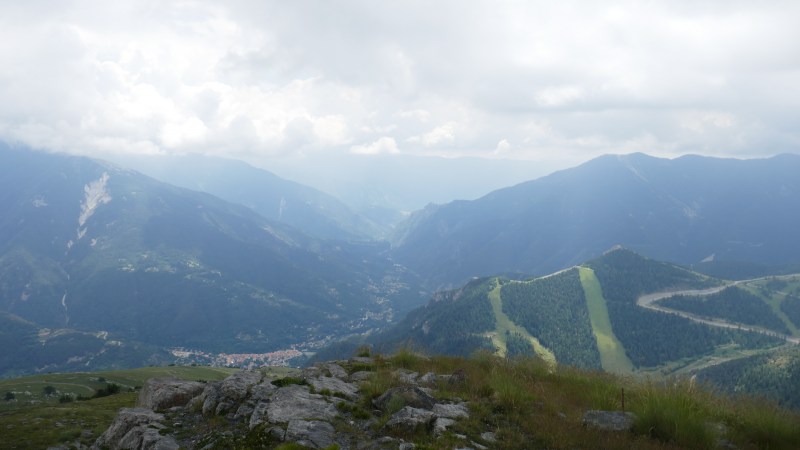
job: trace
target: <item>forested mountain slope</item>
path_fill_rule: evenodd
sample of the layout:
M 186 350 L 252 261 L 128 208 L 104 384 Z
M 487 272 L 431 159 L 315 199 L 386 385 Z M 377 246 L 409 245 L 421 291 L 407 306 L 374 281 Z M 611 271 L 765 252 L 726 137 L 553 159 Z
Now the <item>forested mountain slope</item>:
M 240 161 L 196 155 L 180 156 L 131 156 L 121 159 L 125 167 L 130 167 L 164 182 L 193 190 L 209 193 L 230 202 L 249 207 L 264 217 L 273 221 L 290 225 L 312 236 L 330 239 L 355 239 L 366 240 L 379 237 L 385 232 L 380 225 L 355 212 L 342 202 L 332 196 L 305 185 L 284 179 L 266 170 L 256 168 Z
M 235 353 L 263 353 L 371 328 L 392 318 L 398 304 L 402 306 L 417 296 L 407 283 L 407 273 L 379 255 L 382 245 L 319 241 L 285 225 L 273 222 L 246 208 L 206 194 L 167 185 L 133 171 L 90 159 L 0 148 L 0 311 L 8 312 L 43 329 L 71 329 L 82 332 L 99 333 L 116 342 L 137 341 L 154 346 L 187 347 L 207 351 Z
M 577 167 L 491 193 L 479 199 L 431 206 L 413 215 L 396 236 L 394 251 L 396 258 L 423 273 L 432 274 L 436 285 L 461 284 L 470 277 L 506 273 L 546 274 L 596 257 L 613 245 L 621 245 L 656 259 L 688 264 L 709 260 L 722 261 L 746 261 L 771 265 L 799 262 L 800 242 L 796 237 L 800 222 L 800 155 L 782 155 L 767 159 L 740 160 L 687 156 L 671 160 L 652 157 L 642 154 L 602 156 Z
M 675 315 L 646 309 L 637 304 L 637 299 L 644 294 L 720 286 L 722 282 L 671 264 L 651 260 L 626 249 L 616 248 L 595 259 L 576 267 L 543 277 L 521 280 L 494 277 L 473 280 L 462 288 L 439 293 L 425 306 L 414 311 L 397 325 L 371 341 L 379 348 L 389 350 L 401 345 L 409 345 L 427 352 L 464 355 L 483 348 L 525 354 L 541 353 L 553 355 L 556 361 L 563 364 L 627 373 L 638 370 L 679 365 L 683 366 L 717 352 L 775 347 L 783 342 L 780 338 L 754 332 L 710 326 Z M 522 334 L 505 332 L 511 328 L 502 322 L 509 321 L 523 330 Z

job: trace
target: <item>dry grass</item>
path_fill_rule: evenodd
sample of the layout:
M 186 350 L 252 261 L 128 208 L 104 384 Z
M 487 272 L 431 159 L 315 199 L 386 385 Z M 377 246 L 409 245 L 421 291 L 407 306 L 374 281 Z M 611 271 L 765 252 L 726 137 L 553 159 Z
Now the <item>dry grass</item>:
M 563 367 L 554 370 L 544 362 L 535 358 L 505 359 L 481 352 L 468 359 L 441 356 L 425 357 L 406 350 L 397 362 L 393 357 L 386 358 L 374 379 L 365 385 L 371 395 L 378 395 L 393 384 L 391 372 L 399 368 L 425 373 L 451 374 L 457 371 L 464 374 L 465 383 L 438 382 L 438 396 L 444 400 L 458 398 L 470 402 L 471 418 L 458 421 L 445 436 L 438 438 L 417 436 L 415 442 L 419 448 L 455 448 L 454 434 L 466 435 L 470 441 L 500 449 L 539 448 L 675 449 L 680 448 L 714 448 L 724 439 L 743 449 L 754 448 L 785 449 L 800 448 L 800 417 L 765 402 L 727 399 L 687 381 L 675 380 L 662 383 L 642 382 L 601 372 L 593 372 Z M 602 432 L 582 426 L 582 414 L 589 409 L 622 410 L 622 389 L 625 393 L 626 410 L 635 412 L 638 416 L 633 433 Z M 499 442 L 491 444 L 482 440 L 480 435 L 487 431 L 495 432 Z

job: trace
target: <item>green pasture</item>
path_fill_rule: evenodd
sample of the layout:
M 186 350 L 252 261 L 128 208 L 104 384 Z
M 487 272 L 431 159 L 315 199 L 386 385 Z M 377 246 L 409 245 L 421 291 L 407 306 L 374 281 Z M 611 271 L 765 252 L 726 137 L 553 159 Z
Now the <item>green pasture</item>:
M 614 373 L 632 373 L 635 368 L 627 356 L 624 347 L 614 334 L 610 321 L 606 301 L 603 296 L 601 286 L 592 269 L 585 267 L 579 267 L 580 280 L 583 287 L 589 313 L 592 329 L 596 339 L 600 356 L 602 368 L 606 371 Z

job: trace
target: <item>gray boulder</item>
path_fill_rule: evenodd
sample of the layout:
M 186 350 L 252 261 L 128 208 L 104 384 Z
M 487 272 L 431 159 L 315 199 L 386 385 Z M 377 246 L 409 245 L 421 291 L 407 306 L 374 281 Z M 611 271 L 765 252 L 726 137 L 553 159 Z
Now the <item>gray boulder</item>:
M 635 415 L 629 412 L 613 411 L 589 410 L 584 413 L 582 420 L 584 426 L 601 430 L 610 431 L 629 431 L 633 428 L 633 424 L 635 419 Z
M 147 381 L 141 391 L 137 401 L 137 406 L 154 410 L 154 411 L 165 410 L 177 406 L 186 406 L 192 398 L 202 393 L 205 387 L 204 383 L 182 380 L 175 378 L 154 378 Z
M 362 382 L 372 377 L 373 373 L 374 372 L 364 371 L 358 371 L 353 373 L 349 376 L 349 380 L 352 382 Z
M 398 369 L 392 372 L 393 376 L 401 382 L 408 384 L 416 384 L 419 376 L 419 372 L 415 372 L 405 369 Z
M 436 383 L 437 379 L 437 377 L 435 373 L 431 372 L 427 372 L 427 373 L 421 376 L 417 381 L 421 384 L 426 384 L 431 385 Z
M 302 379 L 307 380 L 319 377 L 323 375 L 323 372 L 321 368 L 317 366 L 312 366 L 304 368 L 299 375 Z
M 437 417 L 434 422 L 433 427 L 434 434 L 439 435 L 445 432 L 448 427 L 455 424 L 455 420 L 447 418 L 441 417 Z
M 434 398 L 416 386 L 410 386 L 408 387 L 397 387 L 387 390 L 384 394 L 373 400 L 373 405 L 382 411 L 386 411 L 393 400 L 402 402 L 402 405 L 431 410 L 436 403 Z
M 278 388 L 268 381 L 262 382 L 254 386 L 250 390 L 250 395 L 244 401 L 240 403 L 238 409 L 233 413 L 227 414 L 235 421 L 241 421 L 250 418 L 252 419 L 252 415 L 255 411 L 258 405 L 263 403 L 264 407 L 260 410 L 259 414 L 262 415 L 267 411 L 264 408 L 267 402 Z M 260 420 L 257 416 L 256 421 Z
M 285 441 L 295 442 L 302 445 L 313 448 L 325 448 L 333 445 L 335 432 L 334 428 L 330 423 L 321 421 L 291 420 L 288 424 L 285 436 Z
M 270 382 L 263 382 L 252 387 L 249 399 L 256 402 L 264 400 L 270 398 L 272 395 L 278 388 Z
M 201 408 L 203 415 L 210 415 L 214 413 L 219 402 L 220 394 L 220 388 L 221 382 L 209 382 L 205 387 L 202 393 L 191 402 L 193 407 L 196 401 L 202 403 L 202 408 Z
M 308 380 L 308 383 L 318 392 L 325 390 L 329 391 L 334 394 L 340 394 L 350 399 L 354 399 L 358 397 L 358 387 L 352 384 L 344 382 L 341 379 L 329 377 L 320 377 L 318 378 L 313 378 Z
M 254 410 L 255 405 L 249 402 L 245 402 L 240 404 L 236 410 L 232 415 L 234 421 L 240 421 L 247 418 L 251 416 Z
M 468 418 L 469 416 L 469 412 L 466 405 L 463 403 L 459 404 L 434 404 L 432 411 L 439 417 L 451 419 Z
M 234 374 L 228 377 L 218 386 L 217 395 L 218 402 L 214 410 L 214 414 L 221 415 L 235 408 L 247 397 L 253 387 L 262 381 L 263 376 L 260 372 L 250 371 L 243 371 Z M 204 402 L 204 414 L 207 405 Z
M 391 416 L 384 426 L 384 428 L 407 432 L 413 432 L 421 428 L 428 431 L 432 429 L 436 417 L 432 411 L 424 409 L 416 408 L 410 406 L 406 406 Z
M 266 399 L 257 403 L 253 409 L 250 416 L 249 424 L 249 428 L 252 429 L 259 425 L 267 421 L 267 410 L 269 403 Z
M 263 375 L 257 371 L 241 371 L 230 376 L 224 379 L 221 384 L 220 389 L 223 398 L 228 401 L 235 402 L 244 399 L 250 391 L 252 387 L 258 384 L 262 381 Z
M 138 426 L 133 429 L 124 436 L 117 445 L 119 449 L 142 450 L 179 450 L 179 445 L 173 436 L 164 436 L 160 435 L 159 430 L 155 428 L 144 426 Z
M 149 409 L 143 408 L 122 408 L 110 426 L 95 442 L 91 448 L 96 449 L 108 448 L 112 450 L 121 449 L 157 449 L 161 450 L 178 449 L 178 445 L 172 436 L 161 436 L 157 430 L 164 427 L 160 422 L 164 420 L 164 416 Z
M 346 380 L 348 377 L 348 375 L 344 368 L 339 365 L 335 363 L 330 363 L 325 366 L 332 377 L 337 378 L 341 380 Z
M 276 390 L 269 400 L 259 402 L 255 407 L 249 423 L 251 429 L 263 422 L 276 423 L 285 423 L 295 420 L 331 420 L 338 414 L 334 405 L 326 401 L 323 396 L 316 394 L 311 394 L 307 386 L 295 385 L 290 385 Z

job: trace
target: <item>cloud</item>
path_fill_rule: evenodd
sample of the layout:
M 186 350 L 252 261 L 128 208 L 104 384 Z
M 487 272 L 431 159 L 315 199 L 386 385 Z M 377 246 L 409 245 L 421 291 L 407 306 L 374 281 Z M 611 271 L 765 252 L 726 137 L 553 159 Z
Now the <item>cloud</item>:
M 413 136 L 407 139 L 407 142 L 418 144 L 420 144 L 425 147 L 444 146 L 451 146 L 455 141 L 457 124 L 453 122 L 449 122 L 440 126 L 439 126 L 424 134 L 419 136 Z
M 511 147 L 511 145 L 507 139 L 501 139 L 497 144 L 495 148 L 494 153 L 496 155 L 502 155 L 506 154 L 510 151 Z
M 685 128 L 698 133 L 702 133 L 711 130 L 728 129 L 735 126 L 736 120 L 733 114 L 722 112 L 706 111 L 708 112 L 692 112 L 685 114 L 680 124 Z
M 351 147 L 351 152 L 355 154 L 366 155 L 391 154 L 396 154 L 400 152 L 394 139 L 390 137 L 382 137 L 377 140 L 367 145 L 359 145 Z
M 540 159 L 560 155 L 578 160 L 635 147 L 675 155 L 690 152 L 737 156 L 798 150 L 800 94 L 795 78 L 800 68 L 800 5 L 796 2 L 665 1 L 588 3 L 579 1 L 439 2 L 356 2 L 319 3 L 239 0 L 225 3 L 195 0 L 180 2 L 132 1 L 98 2 L 68 1 L 3 2 L 0 11 L 0 138 L 35 146 L 101 156 L 109 152 L 196 152 L 243 156 L 252 160 L 343 151 L 365 154 L 401 152 L 420 155 L 506 157 Z M 515 145 L 497 153 L 504 141 Z

